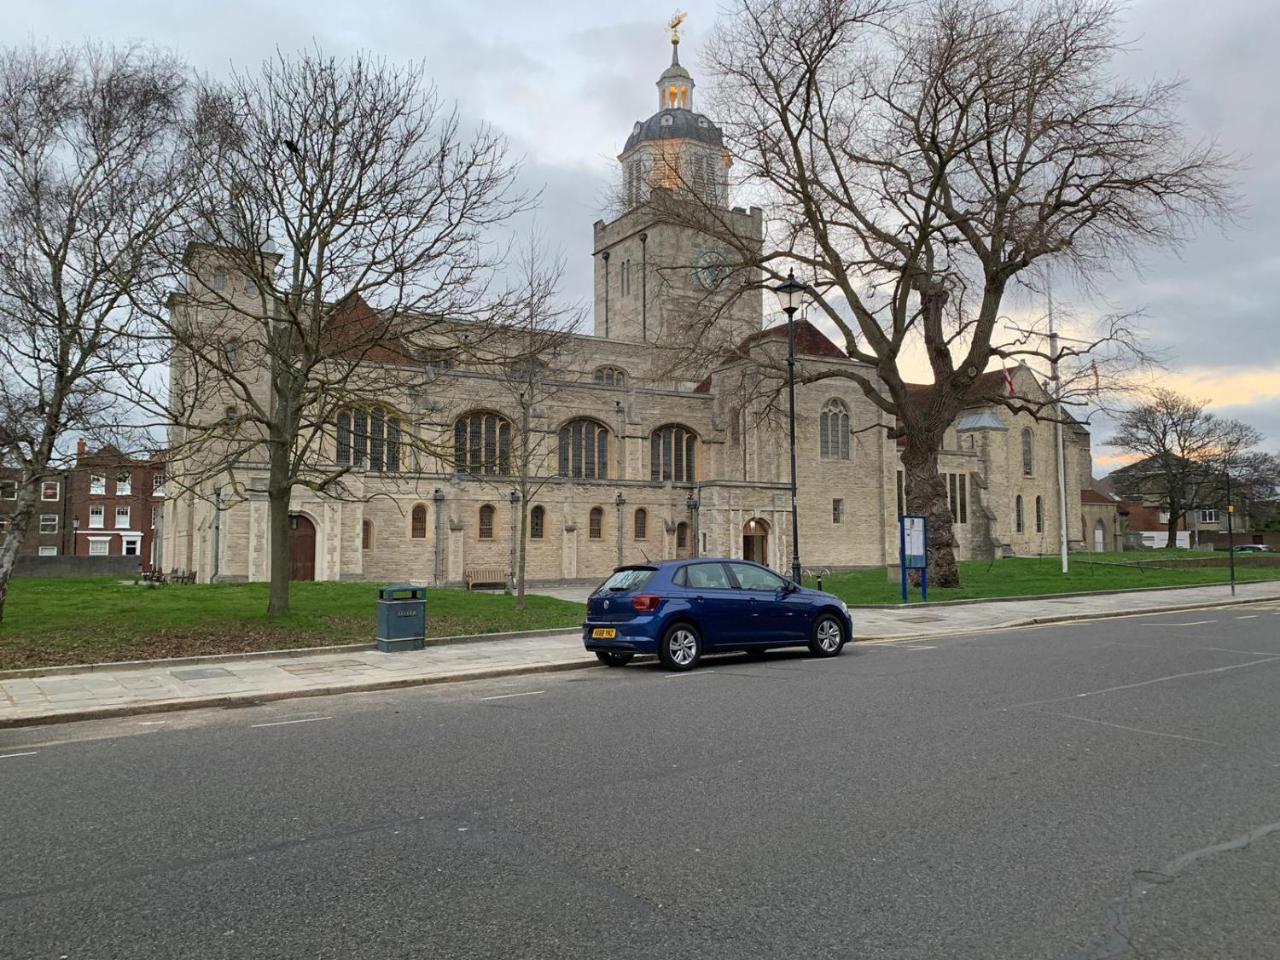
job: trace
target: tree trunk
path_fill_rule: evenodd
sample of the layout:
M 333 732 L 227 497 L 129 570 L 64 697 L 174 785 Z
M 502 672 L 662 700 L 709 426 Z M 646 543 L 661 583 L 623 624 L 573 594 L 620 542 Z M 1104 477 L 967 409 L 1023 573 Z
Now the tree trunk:
M 292 486 L 288 481 L 288 446 L 274 441 L 271 446 L 268 488 L 269 512 L 269 569 L 270 583 L 268 615 L 282 615 L 288 612 L 291 568 L 291 553 L 289 508 Z
M 525 610 L 526 568 L 526 556 L 528 521 L 528 500 L 522 488 L 520 499 L 520 510 L 518 534 L 516 584 L 516 610 Z
M 909 435 L 902 455 L 907 513 L 926 516 L 928 525 L 927 560 L 929 585 L 939 587 L 957 587 L 960 583 L 955 554 L 955 539 L 946 485 L 938 469 L 938 443 L 935 437 L 918 432 Z
M 18 496 L 14 512 L 9 515 L 9 526 L 0 542 L 0 623 L 2 623 L 9 582 L 15 565 L 20 545 L 24 539 L 34 513 L 38 482 L 24 482 L 24 478 L 20 478 Z

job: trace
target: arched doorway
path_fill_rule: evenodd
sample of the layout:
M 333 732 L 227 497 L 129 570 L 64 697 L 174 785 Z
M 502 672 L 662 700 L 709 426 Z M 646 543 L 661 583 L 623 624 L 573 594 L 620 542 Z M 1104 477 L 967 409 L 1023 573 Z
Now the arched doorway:
M 1094 552 L 1105 552 L 1106 548 L 1106 530 L 1104 521 L 1100 519 L 1096 521 L 1094 529 L 1094 542 L 1093 546 Z
M 742 555 L 744 559 L 768 566 L 768 542 L 769 524 L 762 519 L 754 518 L 745 523 L 743 529 L 743 550 Z
M 300 514 L 291 514 L 289 519 L 290 537 L 290 579 L 297 581 L 313 581 L 315 577 L 315 556 L 316 534 L 315 526 L 309 518 Z

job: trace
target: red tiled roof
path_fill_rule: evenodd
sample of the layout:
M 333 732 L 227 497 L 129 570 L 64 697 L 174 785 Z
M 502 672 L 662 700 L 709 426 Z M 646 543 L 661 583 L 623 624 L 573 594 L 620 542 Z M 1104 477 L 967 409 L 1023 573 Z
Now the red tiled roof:
M 815 326 L 807 320 L 795 321 L 796 355 L 829 357 L 835 359 L 847 359 L 846 353 Z M 787 325 L 784 323 L 764 329 L 747 337 L 739 347 L 744 353 L 751 345 L 766 340 L 787 340 Z
M 1081 502 L 1089 504 L 1113 505 L 1118 501 L 1097 490 L 1085 488 L 1081 490 Z

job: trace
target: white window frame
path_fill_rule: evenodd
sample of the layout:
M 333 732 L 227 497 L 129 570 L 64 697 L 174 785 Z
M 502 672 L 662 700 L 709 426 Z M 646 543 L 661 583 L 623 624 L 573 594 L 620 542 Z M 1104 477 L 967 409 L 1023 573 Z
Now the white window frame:
M 105 529 L 105 506 L 101 504 L 96 504 L 89 507 L 88 525 L 89 529 Z M 95 517 L 98 522 L 95 523 Z
M 95 474 L 90 476 L 89 487 L 89 494 L 96 496 L 105 496 L 106 492 L 106 479 L 105 475 L 97 475 Z
M 60 500 L 61 496 L 61 481 L 53 480 L 42 481 L 41 490 L 41 500 L 45 502 L 52 502 Z M 47 491 L 51 485 L 54 491 L 53 496 L 47 496 Z
M 56 514 L 41 514 L 39 521 L 39 533 L 42 535 L 51 535 L 59 533 L 59 516 Z
M 38 548 L 38 556 L 43 557 L 58 556 L 58 550 L 57 546 L 51 545 L 40 545 Z
M 165 495 L 165 489 L 166 475 L 162 473 L 157 473 L 153 475 L 153 488 L 152 495 L 162 497 Z
M 1211 523 L 1215 524 L 1220 523 L 1219 512 L 1216 508 L 1207 508 L 1199 510 L 1199 519 L 1201 523 Z
M 142 544 L 142 536 L 127 536 L 122 538 L 122 555 L 127 556 L 141 556 Z
M 110 556 L 110 537 L 89 537 L 88 556 Z
M 118 496 L 128 496 L 132 495 L 132 489 L 131 474 L 127 473 L 117 476 L 115 483 L 115 494 Z
M 122 530 L 131 529 L 131 508 L 127 506 L 123 507 L 117 506 L 114 513 L 114 524 L 113 529 Z M 120 523 L 122 514 L 124 518 L 124 524 Z

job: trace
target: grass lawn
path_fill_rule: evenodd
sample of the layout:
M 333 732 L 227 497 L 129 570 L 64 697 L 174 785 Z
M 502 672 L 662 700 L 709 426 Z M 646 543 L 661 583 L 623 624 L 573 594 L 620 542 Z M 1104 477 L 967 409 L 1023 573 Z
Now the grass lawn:
M 291 613 L 278 619 L 266 617 L 267 583 L 151 587 L 124 585 L 113 579 L 71 580 L 14 579 L 11 584 L 0 634 L 0 669 L 50 665 L 293 648 L 368 641 L 375 639 L 376 583 L 295 583 L 291 588 Z M 427 636 L 442 636 L 579 625 L 584 614 L 581 604 L 530 595 L 525 610 L 517 613 L 513 596 L 430 588 L 427 597 Z
M 953 589 L 929 588 L 929 601 L 934 601 L 1060 594 L 1153 587 L 1228 583 L 1228 569 L 1224 566 L 1197 566 L 1212 557 L 1215 562 L 1225 561 L 1225 554 L 1153 551 L 1103 554 L 1072 554 L 1069 573 L 1063 576 L 1058 555 L 1032 558 L 1008 558 L 995 561 L 963 561 L 959 563 L 961 586 Z M 823 587 L 851 604 L 900 604 L 900 586 L 889 582 L 883 569 L 835 573 L 823 579 Z M 1237 581 L 1280 580 L 1280 566 L 1261 566 L 1257 560 L 1237 556 Z M 1175 569 L 1155 565 L 1171 559 L 1179 563 Z M 913 588 L 911 598 L 919 602 L 921 592 Z M 815 581 L 806 580 L 806 585 L 815 586 Z

